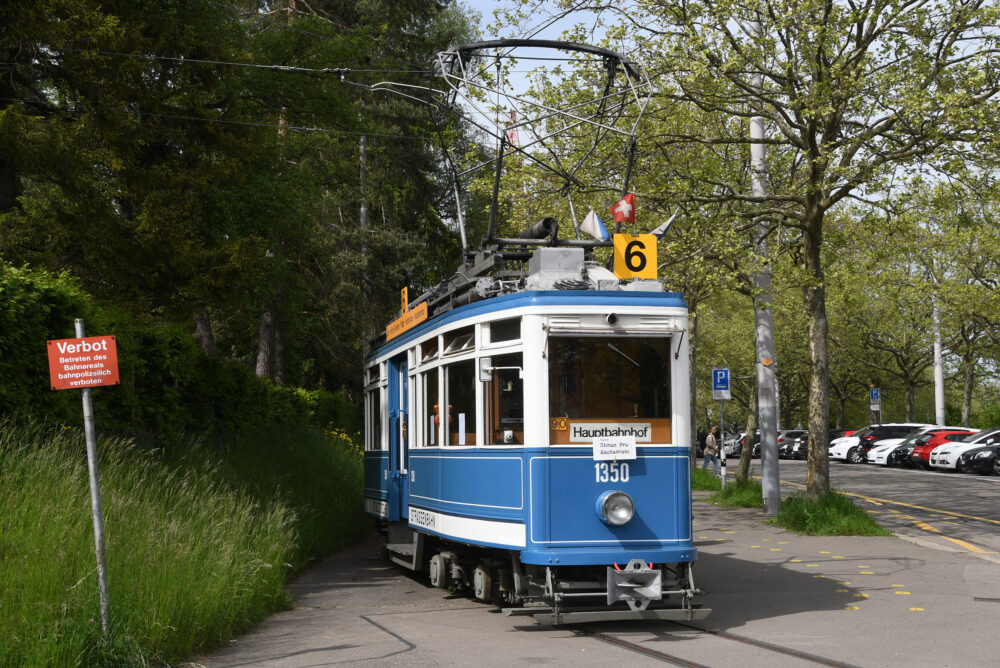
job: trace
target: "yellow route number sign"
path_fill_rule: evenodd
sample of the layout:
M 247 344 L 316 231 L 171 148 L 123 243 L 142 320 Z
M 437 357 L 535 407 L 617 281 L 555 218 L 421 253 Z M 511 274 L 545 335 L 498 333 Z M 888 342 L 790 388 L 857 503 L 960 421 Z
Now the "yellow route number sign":
M 643 279 L 657 279 L 657 259 L 656 236 L 652 234 L 646 234 L 634 235 L 625 233 L 614 235 L 614 272 L 616 277 L 622 279 L 636 278 Z

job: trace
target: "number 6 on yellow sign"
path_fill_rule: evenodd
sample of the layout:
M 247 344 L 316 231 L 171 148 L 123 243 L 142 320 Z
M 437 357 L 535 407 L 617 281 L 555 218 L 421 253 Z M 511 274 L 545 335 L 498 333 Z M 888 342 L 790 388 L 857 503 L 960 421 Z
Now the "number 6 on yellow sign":
M 657 261 L 656 236 L 651 234 L 634 235 L 626 233 L 614 235 L 614 272 L 616 277 L 622 279 L 634 278 L 647 279 L 657 279 Z

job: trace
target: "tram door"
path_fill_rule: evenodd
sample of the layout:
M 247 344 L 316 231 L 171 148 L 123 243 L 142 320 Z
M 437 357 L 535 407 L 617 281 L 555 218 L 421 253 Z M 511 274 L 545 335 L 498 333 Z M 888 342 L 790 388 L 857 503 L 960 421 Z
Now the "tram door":
M 408 516 L 408 437 L 409 433 L 408 370 L 407 355 L 403 354 L 389 361 L 388 395 L 389 425 L 389 520 L 394 521 L 399 519 L 406 520 Z

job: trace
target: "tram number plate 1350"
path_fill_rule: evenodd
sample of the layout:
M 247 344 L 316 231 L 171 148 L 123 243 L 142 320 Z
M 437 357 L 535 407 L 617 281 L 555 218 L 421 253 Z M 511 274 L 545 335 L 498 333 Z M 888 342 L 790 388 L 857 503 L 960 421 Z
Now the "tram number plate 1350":
M 637 456 L 636 451 L 636 441 L 635 437 L 599 437 L 594 439 L 593 444 L 593 459 L 597 461 L 622 460 L 635 460 Z

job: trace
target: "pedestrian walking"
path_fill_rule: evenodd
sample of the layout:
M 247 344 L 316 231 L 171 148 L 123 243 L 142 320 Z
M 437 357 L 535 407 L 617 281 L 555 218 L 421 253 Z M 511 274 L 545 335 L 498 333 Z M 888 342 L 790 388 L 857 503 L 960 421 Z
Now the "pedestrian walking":
M 712 426 L 708 434 L 705 439 L 704 456 L 702 469 L 707 469 L 708 463 L 711 461 L 713 465 L 715 475 L 719 476 L 718 446 L 715 434 L 717 430 L 717 426 Z

